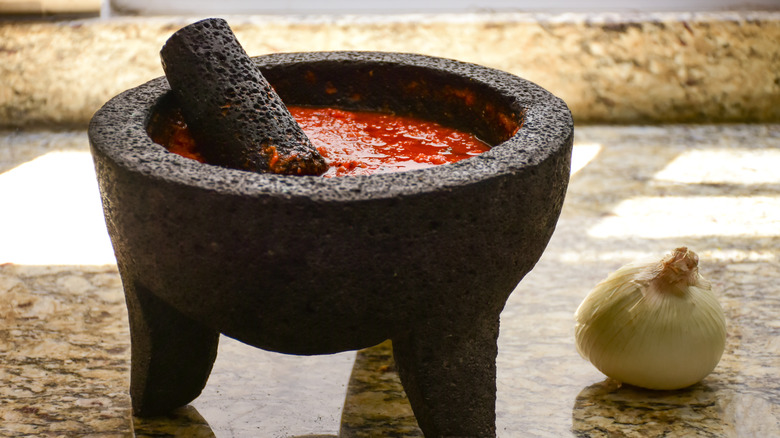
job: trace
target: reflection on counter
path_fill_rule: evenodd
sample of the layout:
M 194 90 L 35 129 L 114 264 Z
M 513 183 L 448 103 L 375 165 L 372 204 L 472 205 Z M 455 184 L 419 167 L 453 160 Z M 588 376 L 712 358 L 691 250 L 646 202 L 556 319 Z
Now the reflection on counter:
M 383 436 L 423 437 L 423 435 L 417 423 L 395 367 L 392 355 L 392 341 L 386 341 L 380 345 L 359 351 L 356 360 L 350 380 L 342 416 L 339 438 L 367 438 Z
M 595 436 L 617 434 L 642 436 L 683 435 L 694 430 L 707 430 L 707 436 L 722 436 L 727 426 L 722 418 L 722 407 L 718 403 L 719 393 L 716 389 L 701 383 L 686 389 L 674 391 L 653 391 L 625 385 L 608 379 L 585 387 L 578 395 L 575 401 L 572 414 L 572 427 L 576 434 L 584 436 Z
M 166 416 L 145 418 L 133 417 L 132 422 L 134 436 L 138 438 L 148 438 L 166 436 L 197 438 L 215 438 L 215 435 L 208 423 L 193 406 L 189 405 L 178 409 Z

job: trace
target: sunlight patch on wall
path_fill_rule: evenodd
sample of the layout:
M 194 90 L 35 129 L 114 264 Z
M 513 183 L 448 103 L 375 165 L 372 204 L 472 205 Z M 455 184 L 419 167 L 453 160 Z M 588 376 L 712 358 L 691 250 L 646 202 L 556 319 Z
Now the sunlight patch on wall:
M 572 176 L 581 170 L 596 158 L 596 157 L 603 148 L 601 144 L 575 144 L 573 150 L 572 155 L 571 174 Z
M 45 265 L 114 264 L 115 259 L 106 228 L 92 159 L 89 152 L 62 151 L 48 153 L 0 174 L 0 202 L 4 208 L 0 218 L 0 263 Z
M 558 258 L 559 262 L 574 264 L 585 262 L 613 262 L 622 264 L 637 261 L 657 261 L 673 248 L 669 247 L 667 252 L 658 252 L 627 250 L 619 251 L 605 251 L 596 249 L 588 251 L 569 251 L 561 253 Z M 696 252 L 703 260 L 735 263 L 748 262 L 769 262 L 777 260 L 777 256 L 774 252 L 762 250 L 758 251 L 734 249 L 697 249 Z M 679 246 L 687 245 L 685 241 L 680 241 Z
M 684 152 L 661 171 L 655 175 L 655 179 L 659 180 L 686 183 L 723 183 L 756 184 L 780 183 L 780 150 L 774 149 L 709 149 L 707 150 L 695 150 Z
M 668 197 L 639 197 L 628 199 L 618 204 L 613 210 L 613 215 L 605 218 L 589 230 L 588 234 L 598 238 L 617 237 L 668 238 L 706 236 L 746 236 L 750 237 L 773 236 L 780 233 L 780 196 L 754 196 L 738 197 L 716 196 L 670 196 Z

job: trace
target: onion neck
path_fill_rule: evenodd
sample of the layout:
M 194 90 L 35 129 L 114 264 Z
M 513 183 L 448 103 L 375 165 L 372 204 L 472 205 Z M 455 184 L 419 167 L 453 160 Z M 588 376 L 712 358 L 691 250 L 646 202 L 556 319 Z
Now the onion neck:
M 679 295 L 684 295 L 688 286 L 694 285 L 699 282 L 698 267 L 698 258 L 697 254 L 686 247 L 679 247 L 653 267 L 652 272 L 649 276 L 652 287 L 656 291 L 672 293 Z

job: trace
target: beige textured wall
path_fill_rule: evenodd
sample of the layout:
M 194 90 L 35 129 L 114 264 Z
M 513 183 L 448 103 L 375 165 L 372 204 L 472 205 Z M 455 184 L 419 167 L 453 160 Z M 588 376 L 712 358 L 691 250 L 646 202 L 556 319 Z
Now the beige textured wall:
M 0 0 L 0 14 L 35 14 L 80 13 L 93 13 L 100 10 L 101 0 Z
M 747 122 L 780 122 L 780 16 L 780 12 L 727 12 L 703 14 L 646 14 L 632 15 L 596 14 L 535 15 L 525 14 L 443 15 L 400 17 L 318 17 L 301 19 L 261 16 L 227 18 L 241 42 L 251 55 L 290 51 L 340 50 L 373 50 L 414 52 L 474 62 L 512 72 L 539 84 L 568 102 L 577 123 Z M 158 51 L 172 32 L 195 19 L 179 18 L 121 18 L 58 22 L 0 22 L 0 127 L 59 126 L 84 126 L 97 108 L 116 93 L 162 74 Z

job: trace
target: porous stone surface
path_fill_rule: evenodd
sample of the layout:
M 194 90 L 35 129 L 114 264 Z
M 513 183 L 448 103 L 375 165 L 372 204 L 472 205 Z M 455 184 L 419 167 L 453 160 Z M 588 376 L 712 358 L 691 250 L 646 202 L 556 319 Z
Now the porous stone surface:
M 333 50 L 370 50 L 418 53 L 461 60 L 497 68 L 531 80 L 565 100 L 578 123 L 763 122 L 780 121 L 780 45 L 780 11 L 741 11 L 735 12 L 683 13 L 557 14 L 495 13 L 454 15 L 286 17 L 282 16 L 228 17 L 228 21 L 250 56 L 281 52 Z M 122 91 L 163 75 L 158 54 L 168 36 L 197 17 L 147 17 L 45 22 L 0 21 L 0 127 L 67 125 L 85 127 L 90 117 L 104 102 Z
M 160 53 L 167 80 L 191 134 L 199 146 L 198 151 L 209 163 L 243 170 L 294 175 L 319 175 L 327 171 L 328 165 L 293 118 L 280 98 L 245 51 L 225 20 L 215 18 L 202 20 L 182 28 L 169 38 Z
M 509 294 L 540 257 L 555 227 L 568 181 L 574 122 L 564 102 L 532 83 L 500 71 L 460 62 L 409 54 L 334 52 L 273 55 L 256 59 L 267 78 L 286 102 L 365 107 L 411 113 L 456 126 L 471 127 L 494 145 L 490 151 L 457 163 L 413 171 L 334 179 L 257 174 L 204 164 L 172 154 L 153 142 L 146 133 L 148 116 L 169 90 L 162 77 L 110 101 L 92 119 L 89 134 L 109 229 L 128 300 L 134 356 L 131 389 L 136 414 L 159 415 L 194 398 L 205 384 L 219 332 L 260 348 L 292 354 L 323 354 L 368 347 L 392 338 L 400 374 L 422 429 L 432 436 L 495 436 L 495 365 L 499 315 Z

